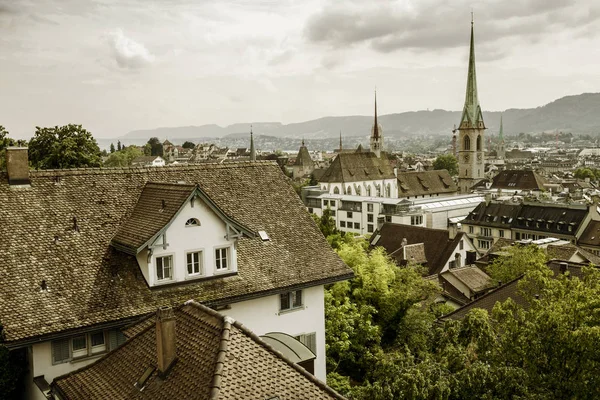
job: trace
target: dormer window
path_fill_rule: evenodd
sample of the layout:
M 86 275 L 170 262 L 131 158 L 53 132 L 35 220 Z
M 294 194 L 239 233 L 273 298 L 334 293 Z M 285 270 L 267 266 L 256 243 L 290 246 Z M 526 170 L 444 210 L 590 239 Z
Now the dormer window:
M 188 227 L 200 226 L 200 221 L 196 218 L 190 218 L 186 221 L 185 226 Z

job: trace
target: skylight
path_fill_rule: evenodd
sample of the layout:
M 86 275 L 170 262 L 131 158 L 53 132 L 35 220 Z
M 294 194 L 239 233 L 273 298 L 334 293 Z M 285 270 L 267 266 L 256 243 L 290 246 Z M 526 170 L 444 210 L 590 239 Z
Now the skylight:
M 261 230 L 257 232 L 263 241 L 269 241 L 270 239 L 270 238 L 266 232 L 267 231 Z

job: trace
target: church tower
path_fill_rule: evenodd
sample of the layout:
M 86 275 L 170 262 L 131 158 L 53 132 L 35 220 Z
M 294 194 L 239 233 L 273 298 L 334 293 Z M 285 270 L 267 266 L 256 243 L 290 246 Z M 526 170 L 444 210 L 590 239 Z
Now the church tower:
M 470 52 L 465 103 L 459 127 L 459 153 L 458 157 L 459 171 L 459 188 L 461 193 L 469 193 L 472 186 L 474 185 L 484 177 L 484 134 L 485 126 L 478 98 L 476 76 L 475 60 L 474 39 L 473 18 L 471 24 Z
M 503 118 L 501 114 L 500 125 L 499 134 L 498 138 L 497 157 L 499 159 L 504 159 L 505 157 L 505 144 L 503 136 Z
M 252 127 L 251 125 L 250 138 L 250 161 L 256 161 L 256 153 L 254 143 Z
M 378 123 L 377 114 L 377 110 L 376 91 L 375 94 L 375 104 L 374 123 L 371 131 L 370 144 L 370 151 L 372 152 L 379 158 L 381 157 L 381 153 L 383 150 L 383 131 L 382 126 Z

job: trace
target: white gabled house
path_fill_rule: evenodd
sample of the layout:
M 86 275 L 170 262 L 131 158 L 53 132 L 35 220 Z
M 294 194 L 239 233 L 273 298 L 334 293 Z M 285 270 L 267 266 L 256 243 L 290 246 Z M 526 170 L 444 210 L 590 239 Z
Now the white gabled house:
M 91 363 L 125 341 L 120 329 L 156 311 L 159 307 L 176 305 L 192 299 L 232 317 L 259 335 L 280 331 L 297 338 L 316 355 L 313 374 L 325 381 L 324 285 L 353 277 L 353 273 L 332 250 L 277 165 L 269 162 L 213 164 L 156 168 L 93 169 L 28 171 L 26 149 L 8 149 L 8 173 L 0 172 L 0 218 L 3 222 L 0 238 L 5 245 L 0 250 L 0 321 L 4 327 L 5 347 L 26 353 L 29 371 L 26 399 L 43 399 L 53 379 Z

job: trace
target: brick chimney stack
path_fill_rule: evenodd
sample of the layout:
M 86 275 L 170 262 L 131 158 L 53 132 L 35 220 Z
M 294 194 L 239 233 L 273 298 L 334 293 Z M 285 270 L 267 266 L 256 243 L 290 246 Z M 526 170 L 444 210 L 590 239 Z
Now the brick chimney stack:
M 156 325 L 157 362 L 158 374 L 163 377 L 167 375 L 171 367 L 174 363 L 176 359 L 176 341 L 175 318 L 173 311 L 171 307 L 162 307 L 157 310 Z
M 28 147 L 8 147 L 6 150 L 6 162 L 9 185 L 29 185 L 30 183 L 29 175 L 28 152 Z

